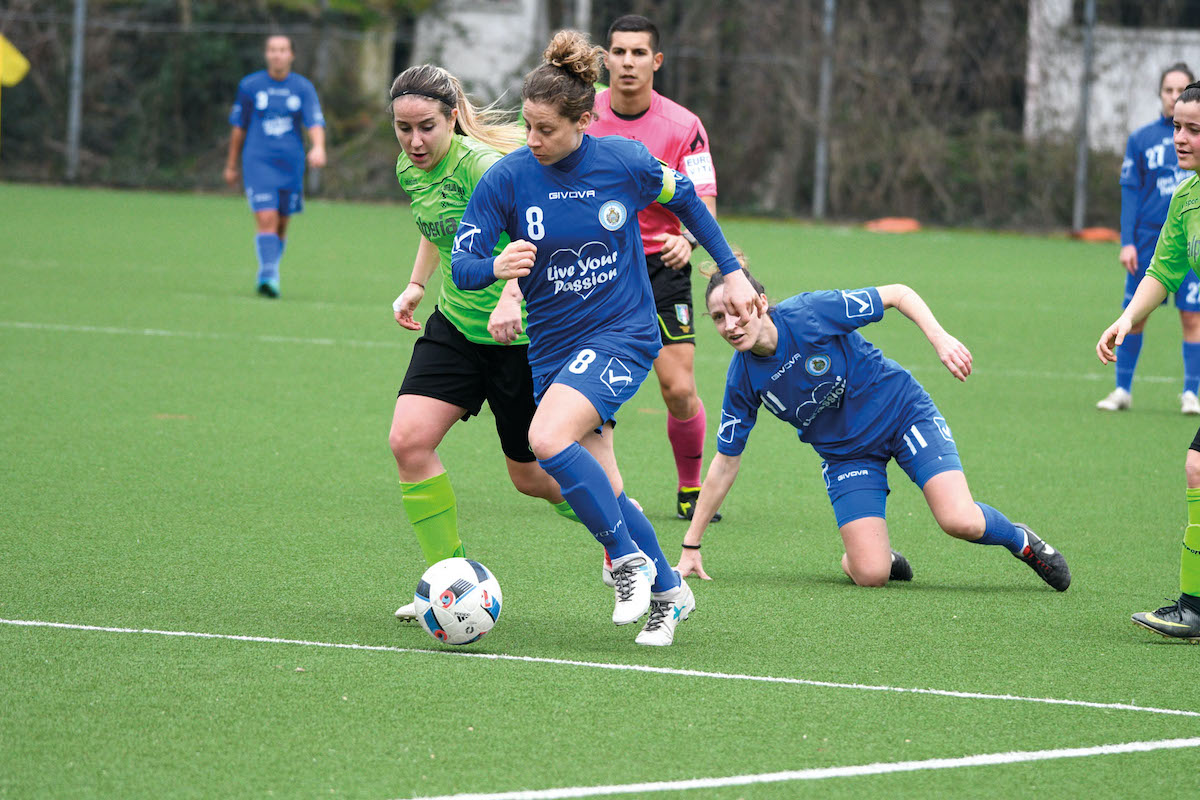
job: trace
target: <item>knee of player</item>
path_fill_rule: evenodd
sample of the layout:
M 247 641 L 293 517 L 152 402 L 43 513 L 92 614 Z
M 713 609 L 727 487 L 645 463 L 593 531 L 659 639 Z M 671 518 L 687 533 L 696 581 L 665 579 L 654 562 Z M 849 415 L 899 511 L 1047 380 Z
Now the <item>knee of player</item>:
M 571 443 L 561 441 L 561 437 L 551 430 L 534 426 L 529 429 L 529 442 L 531 450 L 539 460 L 545 460 L 553 457 Z
M 427 454 L 433 449 L 417 435 L 413 431 L 394 425 L 389 432 L 389 446 L 398 463 L 402 465 L 408 461 L 414 460 Z
M 1185 464 L 1185 469 L 1187 484 L 1187 488 L 1200 488 L 1200 452 L 1190 449 L 1187 452 Z
M 855 584 L 860 587 L 877 588 L 883 587 L 888 583 L 890 574 L 890 566 L 886 569 L 881 570 L 874 568 L 851 571 L 851 577 Z
M 889 579 L 891 566 L 890 557 L 885 561 L 873 558 L 852 560 L 848 554 L 843 554 L 842 562 L 843 570 L 857 586 L 878 588 L 886 585 Z
M 661 391 L 664 402 L 673 415 L 679 418 L 691 418 L 698 410 L 699 398 L 693 381 L 681 381 L 673 384 L 662 384 Z

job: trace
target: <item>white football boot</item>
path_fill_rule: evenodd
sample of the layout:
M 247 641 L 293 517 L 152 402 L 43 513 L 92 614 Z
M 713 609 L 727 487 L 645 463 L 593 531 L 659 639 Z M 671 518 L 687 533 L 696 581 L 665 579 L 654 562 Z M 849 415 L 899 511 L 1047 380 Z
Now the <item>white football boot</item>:
M 672 644 L 677 625 L 687 619 L 696 606 L 693 592 L 681 577 L 679 587 L 662 593 L 653 593 L 648 621 L 636 639 L 636 644 L 652 646 L 668 646 Z
M 417 618 L 415 603 L 410 603 L 400 607 L 394 612 L 394 616 L 398 619 L 404 621 L 415 621 Z
M 650 606 L 652 591 L 651 586 L 656 576 L 656 568 L 652 560 L 639 550 L 629 555 L 621 557 L 613 561 L 612 575 L 614 580 L 615 603 L 612 620 L 616 625 L 625 625 L 636 621 L 646 613 Z
M 1186 391 L 1181 394 L 1181 412 L 1185 415 L 1200 415 L 1200 399 L 1195 392 Z
M 1131 401 L 1132 397 L 1130 392 L 1122 388 L 1118 387 L 1100 401 L 1096 403 L 1096 408 L 1102 410 L 1109 411 L 1128 410 L 1131 406 Z

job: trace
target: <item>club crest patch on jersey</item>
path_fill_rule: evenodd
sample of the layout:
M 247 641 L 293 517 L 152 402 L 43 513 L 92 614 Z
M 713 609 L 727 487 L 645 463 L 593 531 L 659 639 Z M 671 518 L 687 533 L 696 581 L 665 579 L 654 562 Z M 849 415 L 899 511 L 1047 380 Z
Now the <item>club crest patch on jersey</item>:
M 809 357 L 805 362 L 805 368 L 808 373 L 814 377 L 822 375 L 827 372 L 830 366 L 830 358 L 825 354 L 817 354 Z
M 621 392 L 632 384 L 632 375 L 628 367 L 619 358 L 611 357 L 602 374 L 601 380 L 614 396 L 619 396 Z
M 933 418 L 933 422 L 945 440 L 952 442 L 954 441 L 951 431 L 946 421 L 943 417 L 937 416 Z
M 285 102 L 288 110 L 294 112 L 300 110 L 301 104 L 301 100 L 299 96 L 293 94 L 288 96 Z
M 621 202 L 615 200 L 611 200 L 604 203 L 599 210 L 599 222 L 606 229 L 610 231 L 615 231 L 621 228 L 625 223 L 628 217 L 627 211 L 625 207 Z
M 872 316 L 874 312 L 872 296 L 868 290 L 845 290 L 841 292 L 844 299 L 848 318 L 859 318 Z
M 687 328 L 690 324 L 690 310 L 687 304 L 674 304 L 674 310 L 677 321 L 683 328 L 685 332 L 687 332 Z

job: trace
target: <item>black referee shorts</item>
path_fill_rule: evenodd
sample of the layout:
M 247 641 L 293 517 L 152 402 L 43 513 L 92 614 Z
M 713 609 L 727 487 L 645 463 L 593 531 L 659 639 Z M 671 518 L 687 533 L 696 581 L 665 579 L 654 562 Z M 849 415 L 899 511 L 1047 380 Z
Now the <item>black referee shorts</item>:
M 414 345 L 412 356 L 399 393 L 429 397 L 465 408 L 464 421 L 479 413 L 485 399 L 491 408 L 504 454 L 513 461 L 528 463 L 536 460 L 528 441 L 528 430 L 536 408 L 526 345 L 478 344 L 467 339 L 437 308 L 426 322 L 424 333 Z
M 646 255 L 647 267 L 664 345 L 695 343 L 695 323 L 692 304 L 691 265 L 686 265 L 678 271 L 664 265 L 660 255 L 656 253 Z

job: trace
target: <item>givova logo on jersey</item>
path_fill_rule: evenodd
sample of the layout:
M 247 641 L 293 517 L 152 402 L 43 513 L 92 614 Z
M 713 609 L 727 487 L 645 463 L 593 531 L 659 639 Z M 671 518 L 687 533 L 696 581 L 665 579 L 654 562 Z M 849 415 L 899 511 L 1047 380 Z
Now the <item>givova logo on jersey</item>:
M 616 262 L 620 251 L 610 251 L 606 243 L 593 241 L 577 249 L 565 248 L 557 250 L 549 257 L 545 275 L 546 280 L 553 285 L 553 293 L 574 292 L 582 299 L 586 299 L 600 286 L 617 278 Z

